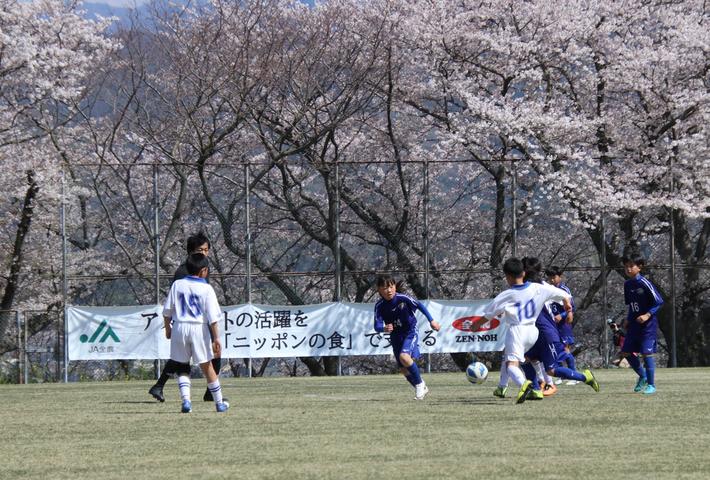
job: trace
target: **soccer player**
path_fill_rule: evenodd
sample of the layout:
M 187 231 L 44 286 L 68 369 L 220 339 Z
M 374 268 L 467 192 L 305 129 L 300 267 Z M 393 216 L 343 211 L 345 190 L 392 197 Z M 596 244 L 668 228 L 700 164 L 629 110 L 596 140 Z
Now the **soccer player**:
M 564 351 L 559 354 L 558 360 L 561 367 L 565 362 L 568 368 L 576 371 L 576 364 L 575 359 L 572 353 L 575 341 L 573 333 L 573 326 L 572 322 L 568 317 L 561 304 L 553 302 L 550 305 L 551 312 L 558 328 L 560 339 L 564 347 Z M 571 291 L 562 279 L 563 272 L 561 268 L 557 266 L 552 266 L 545 271 L 549 283 L 566 291 L 571 294 Z M 570 380 L 567 384 L 576 384 L 577 380 Z M 573 312 L 575 311 L 574 301 L 572 298 Z
M 525 361 L 524 355 L 536 342 L 539 333 L 535 323 L 547 301 L 555 301 L 562 302 L 566 311 L 571 315 L 572 306 L 570 300 L 571 296 L 566 292 L 551 285 L 526 282 L 523 264 L 520 259 L 513 257 L 505 261 L 503 269 L 506 281 L 510 287 L 502 292 L 487 306 L 481 319 L 476 320 L 471 326 L 472 332 L 493 318 L 499 318 L 508 325 L 508 329 L 505 340 L 504 358 L 507 374 L 519 388 L 515 403 L 523 403 L 532 393 L 532 382 L 526 378 L 519 365 Z M 498 385 L 503 389 L 503 396 L 507 387 Z
M 649 395 L 656 393 L 655 378 L 655 360 L 654 355 L 657 350 L 657 336 L 658 320 L 656 314 L 663 304 L 663 300 L 657 289 L 648 279 L 641 275 L 641 271 L 645 265 L 645 260 L 640 254 L 633 254 L 622 258 L 627 279 L 624 284 L 624 296 L 628 311 L 627 318 L 624 325 L 627 333 L 622 348 L 622 353 L 639 377 L 633 391 Z M 644 360 L 644 366 L 642 366 L 638 357 L 633 354 L 637 351 Z
M 417 322 L 415 315 L 416 310 L 420 310 L 428 320 L 435 331 L 440 331 L 440 323 L 434 320 L 425 306 L 412 297 L 397 292 L 397 284 L 392 276 L 384 275 L 377 278 L 376 285 L 381 299 L 376 303 L 374 311 L 374 331 L 389 333 L 395 359 L 400 368 L 400 371 L 415 389 L 415 400 L 423 400 L 429 390 L 422 378 L 418 367 L 414 359 L 419 358 L 420 354 L 418 345 Z
M 539 335 L 534 345 L 524 354 L 528 360 L 541 362 L 547 374 L 569 380 L 582 381 L 591 387 L 598 393 L 599 385 L 591 371 L 578 372 L 574 369 L 563 367 L 558 360 L 565 352 L 556 323 L 552 315 L 551 309 L 545 304 L 535 322 L 535 324 L 539 331 Z M 532 257 L 527 257 L 522 260 L 525 271 L 525 280 L 531 282 L 542 284 L 542 265 L 539 259 Z M 533 365 L 528 363 L 523 366 L 527 378 L 532 381 L 532 391 L 530 397 L 534 399 L 542 399 L 544 394 L 540 387 Z M 571 295 L 568 290 L 564 290 L 568 294 L 570 305 L 572 302 Z M 569 318 L 573 315 L 573 306 L 569 313 L 565 312 Z
M 165 365 L 157 382 L 149 389 L 149 393 L 157 400 L 161 402 L 165 401 L 163 390 L 164 386 L 171 375 L 178 373 L 178 370 L 185 370 L 185 366 L 178 365 L 175 361 L 169 360 Z M 186 244 L 188 256 L 195 253 L 200 253 L 208 257 L 211 245 L 207 236 L 202 232 L 198 232 L 187 238 Z M 173 282 L 188 276 L 188 272 L 186 266 L 186 262 L 183 262 L 174 273 Z M 217 355 L 212 361 L 215 372 L 219 375 L 221 368 L 221 358 Z M 207 389 L 203 397 L 203 401 L 214 401 L 211 392 Z M 209 283 L 209 276 L 205 280 Z
M 223 400 L 220 382 L 211 362 L 214 355 L 219 355 L 221 351 L 218 323 L 223 316 L 214 290 L 205 280 L 208 274 L 208 264 L 207 257 L 199 252 L 189 256 L 186 262 L 188 276 L 173 283 L 164 304 L 163 311 L 166 338 L 171 340 L 170 358 L 184 367 L 178 369 L 178 384 L 182 400 L 182 413 L 189 413 L 192 409 L 190 394 L 189 364 L 191 360 L 199 364 L 208 383 L 207 386 L 213 397 L 217 412 L 226 412 L 230 405 Z

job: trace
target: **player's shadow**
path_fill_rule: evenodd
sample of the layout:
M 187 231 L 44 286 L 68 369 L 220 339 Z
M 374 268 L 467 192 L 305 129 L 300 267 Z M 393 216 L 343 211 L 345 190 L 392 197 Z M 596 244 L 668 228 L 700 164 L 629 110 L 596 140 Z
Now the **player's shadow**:
M 107 401 L 102 403 L 107 404 L 157 404 L 157 402 L 149 400 L 140 400 L 142 401 L 134 400 L 127 400 L 123 401 Z
M 121 416 L 128 415 L 152 415 L 150 416 L 157 415 L 173 415 L 179 414 L 179 410 L 176 410 L 172 410 L 160 411 L 120 411 L 104 412 L 103 415 L 117 415 Z
M 433 399 L 428 403 L 443 405 L 503 405 L 507 402 L 499 402 L 494 399 L 478 398 L 461 397 L 457 398 Z

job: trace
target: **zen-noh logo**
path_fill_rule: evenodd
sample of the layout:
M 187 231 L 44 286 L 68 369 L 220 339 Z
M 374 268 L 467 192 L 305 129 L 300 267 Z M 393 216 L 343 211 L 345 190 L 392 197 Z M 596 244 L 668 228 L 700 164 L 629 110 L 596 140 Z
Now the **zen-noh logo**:
M 479 316 L 468 316 L 466 317 L 459 318 L 453 321 L 452 326 L 458 330 L 465 332 L 473 332 L 472 327 L 473 323 L 483 317 Z M 494 318 L 488 322 L 481 325 L 475 332 L 483 332 L 496 329 L 500 324 L 500 319 Z

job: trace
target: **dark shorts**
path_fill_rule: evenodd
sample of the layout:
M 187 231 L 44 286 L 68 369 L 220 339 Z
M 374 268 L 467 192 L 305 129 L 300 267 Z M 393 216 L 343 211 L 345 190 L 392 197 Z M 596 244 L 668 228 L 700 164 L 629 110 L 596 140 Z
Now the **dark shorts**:
M 526 358 L 540 361 L 546 371 L 554 369 L 559 363 L 558 358 L 560 353 L 564 351 L 564 345 L 560 342 L 547 342 L 543 337 L 538 337 L 538 339 L 533 347 L 525 354 Z
M 625 353 L 633 353 L 637 352 L 641 355 L 650 355 L 657 352 L 657 341 L 655 336 L 646 336 L 638 337 L 631 335 L 626 335 L 621 351 Z
M 418 335 L 416 331 L 411 331 L 403 334 L 391 334 L 390 339 L 395 359 L 400 367 L 403 366 L 400 361 L 399 357 L 402 352 L 408 354 L 413 358 L 420 358 L 420 353 L 418 345 Z

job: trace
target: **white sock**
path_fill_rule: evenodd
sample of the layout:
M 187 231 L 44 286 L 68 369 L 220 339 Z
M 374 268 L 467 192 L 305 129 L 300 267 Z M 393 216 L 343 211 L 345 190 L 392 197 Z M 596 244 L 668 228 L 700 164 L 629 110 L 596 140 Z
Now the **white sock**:
M 179 375 L 178 378 L 178 384 L 180 393 L 182 400 L 190 400 L 191 396 L 190 397 L 191 382 L 189 376 Z
M 545 377 L 545 373 L 543 372 L 542 365 L 540 361 L 534 360 L 532 364 L 535 370 L 538 381 L 543 381 L 547 382 L 547 380 Z
M 543 372 L 544 381 L 548 384 L 552 385 L 553 383 L 554 385 L 554 380 L 547 372 Z
M 518 387 L 522 386 L 526 379 L 524 374 L 520 367 L 516 365 L 508 365 L 507 368 L 509 376 Z
M 501 365 L 500 373 L 500 377 L 498 385 L 502 388 L 506 388 L 508 384 L 509 375 L 508 373 L 507 366 L 507 362 L 504 360 Z
M 207 387 L 212 394 L 215 404 L 222 403 L 223 399 L 222 395 L 222 391 L 219 379 L 214 382 L 208 383 Z

